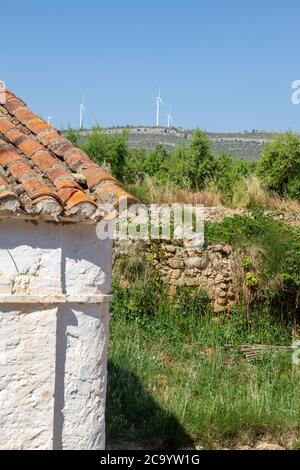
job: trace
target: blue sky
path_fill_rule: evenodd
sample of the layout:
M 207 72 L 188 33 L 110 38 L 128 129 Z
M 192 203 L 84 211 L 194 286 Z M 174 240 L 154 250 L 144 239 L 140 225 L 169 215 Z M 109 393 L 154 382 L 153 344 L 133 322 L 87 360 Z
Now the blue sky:
M 291 82 L 300 78 L 300 2 L 296 0 L 254 0 L 250 1 L 224 0 L 154 0 L 148 1 L 126 0 L 72 0 L 52 0 L 48 2 L 16 0 L 2 4 L 1 37 L 1 79 L 35 111 L 45 117 L 51 112 L 56 127 L 78 126 L 80 100 L 84 94 L 86 108 L 85 125 L 89 126 L 97 122 L 101 125 L 155 124 L 155 97 L 161 84 L 164 103 L 161 124 L 165 124 L 165 119 L 171 103 L 175 125 L 190 128 L 200 128 L 213 131 L 240 131 L 247 129 L 285 130 L 290 128 L 300 132 L 300 107 L 291 103 Z

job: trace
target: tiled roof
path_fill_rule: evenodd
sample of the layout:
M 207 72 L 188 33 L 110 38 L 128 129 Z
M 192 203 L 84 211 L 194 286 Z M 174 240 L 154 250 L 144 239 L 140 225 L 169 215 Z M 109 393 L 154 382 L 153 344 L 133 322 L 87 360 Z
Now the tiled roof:
M 100 166 L 90 159 L 84 152 L 73 145 L 56 130 L 29 110 L 24 102 L 9 91 L 1 89 L 0 106 L 0 215 L 26 215 L 53 218 L 57 220 L 63 217 L 81 219 L 87 218 L 94 219 L 100 218 L 103 213 L 103 204 L 108 203 L 116 205 L 123 197 L 129 197 L 130 203 L 134 200 L 121 188 L 121 184 L 111 176 Z

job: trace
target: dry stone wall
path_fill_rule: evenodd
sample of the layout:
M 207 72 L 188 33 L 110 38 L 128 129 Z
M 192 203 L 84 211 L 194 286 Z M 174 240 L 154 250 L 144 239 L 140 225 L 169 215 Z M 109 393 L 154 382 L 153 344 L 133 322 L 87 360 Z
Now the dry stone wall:
M 214 245 L 195 250 L 187 249 L 181 246 L 176 245 L 169 241 L 160 243 L 156 242 L 126 241 L 120 241 L 115 243 L 114 252 L 114 258 L 127 257 L 132 256 L 138 251 L 142 251 L 146 253 L 151 261 L 161 274 L 163 279 L 170 287 L 171 292 L 177 288 L 182 286 L 202 288 L 208 293 L 212 300 L 215 311 L 226 310 L 230 309 L 236 302 L 237 294 L 234 289 L 234 277 L 236 256 L 231 246 L 223 244 Z
M 215 311 L 229 310 L 237 303 L 239 296 L 238 285 L 240 288 L 239 269 L 240 265 L 239 256 L 230 245 L 220 244 L 204 247 L 198 250 L 187 249 L 169 240 L 164 242 L 138 241 L 123 240 L 115 242 L 114 249 L 114 258 L 121 256 L 132 256 L 136 250 L 141 250 L 148 254 L 151 260 L 169 286 L 171 291 L 180 286 L 201 287 L 210 295 Z M 216 223 L 220 222 L 226 217 L 233 217 L 237 215 L 247 215 L 251 218 L 251 213 L 242 209 L 232 209 L 220 206 L 216 207 L 204 207 L 204 220 Z M 264 214 L 294 227 L 300 227 L 300 216 L 299 211 L 295 210 L 284 211 L 278 210 L 265 210 Z

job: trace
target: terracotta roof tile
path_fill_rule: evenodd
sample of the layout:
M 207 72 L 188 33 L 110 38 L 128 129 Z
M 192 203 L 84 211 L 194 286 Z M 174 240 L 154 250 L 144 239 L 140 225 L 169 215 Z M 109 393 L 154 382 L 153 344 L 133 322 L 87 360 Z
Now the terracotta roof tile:
M 24 102 L 9 91 L 1 89 L 1 96 L 3 102 L 0 107 L 0 211 L 6 212 L 11 210 L 31 214 L 53 216 L 56 220 L 58 216 L 83 218 L 92 217 L 101 212 L 96 210 L 97 205 L 101 206 L 103 201 L 115 204 L 121 199 L 130 196 L 120 188 L 120 183 L 94 162 L 80 149 L 74 146 L 56 130 L 29 110 Z M 129 197 L 129 204 L 136 200 Z
M 81 203 L 88 203 L 93 204 L 96 206 L 95 202 L 90 199 L 84 192 L 77 190 L 77 191 L 73 193 L 69 199 L 67 201 L 67 207 L 70 209 L 77 205 Z
M 75 188 L 63 188 L 58 191 L 58 194 L 60 198 L 63 202 L 65 204 L 76 191 L 77 193 L 77 189 Z
M 58 132 L 55 129 L 51 128 L 49 129 L 47 129 L 37 134 L 37 137 L 40 142 L 45 146 L 49 146 L 47 145 L 52 141 L 56 141 L 60 136 Z
M 34 171 L 27 163 L 23 162 L 18 162 L 11 165 L 10 164 L 9 170 L 10 174 L 14 177 L 14 179 L 20 182 L 22 181 L 29 176 L 35 176 L 35 172 Z
M 31 130 L 34 134 L 37 134 L 44 131 L 44 130 L 52 128 L 51 127 L 51 126 L 47 124 L 47 123 L 36 117 L 33 118 L 33 119 L 26 123 L 27 128 Z
M 41 171 L 45 171 L 49 169 L 53 166 L 58 164 L 58 160 L 47 151 L 43 150 L 44 151 L 38 152 L 31 158 L 31 160 L 34 164 L 38 166 Z
M 81 150 L 74 147 L 71 151 L 66 154 L 64 159 L 68 166 L 74 171 L 76 171 L 81 168 L 86 167 L 86 168 L 90 166 L 95 165 L 84 152 L 81 151 Z
M 4 167 L 6 167 L 12 163 L 17 161 L 21 159 L 22 158 L 18 152 L 12 147 L 8 146 L 10 145 L 0 146 L 0 164 Z
M 13 99 L 17 99 L 24 105 L 22 106 L 26 106 L 25 102 L 21 99 L 16 97 L 16 95 L 11 91 L 7 89 L 6 88 L 4 92 L 5 94 L 5 101 L 8 102 L 8 101 Z
M 110 181 L 119 184 L 117 180 L 112 177 L 113 176 L 108 175 L 106 171 L 100 167 L 95 165 L 92 165 L 87 168 L 82 170 L 82 174 L 86 177 L 89 189 L 94 189 L 96 186 L 105 181 Z
M 48 145 L 48 148 L 57 155 L 61 157 L 64 157 L 68 151 L 73 150 L 73 146 L 70 141 L 59 135 L 54 139 L 56 140 L 51 140 Z
M 67 171 L 64 167 L 58 166 L 60 167 L 54 167 L 47 170 L 47 173 L 46 173 L 49 178 L 54 184 L 58 181 L 62 179 L 70 179 L 71 176 L 69 171 Z
M 0 120 L 0 132 L 3 133 L 11 129 L 15 128 L 15 126 L 10 120 L 5 117 L 1 117 Z
M 11 143 L 16 144 L 17 142 L 22 140 L 25 136 L 25 134 L 15 127 L 2 131 L 3 134 Z
M 31 177 L 33 178 L 29 178 L 22 182 L 22 186 L 25 191 L 30 198 L 30 199 L 34 200 L 42 196 L 51 196 L 55 198 L 59 197 L 58 196 L 54 191 L 49 188 L 46 184 L 42 182 L 35 176 Z
M 62 178 L 64 179 L 60 179 L 55 182 L 55 185 L 58 190 L 65 188 L 74 188 L 81 189 L 80 185 L 73 179 L 71 178 Z
M 15 193 L 9 189 L 9 184 L 0 174 L 0 199 L 5 199 L 9 197 L 15 197 L 17 200 L 17 197 Z M 1 206 L 0 208 L 1 210 Z
M 23 135 L 22 139 L 16 142 L 15 144 L 26 156 L 31 157 L 39 151 L 43 151 L 44 147 L 40 144 L 37 142 L 33 140 L 28 136 Z
M 26 107 L 26 105 L 22 99 L 16 97 L 12 92 L 6 89 L 3 89 L 1 86 L 1 103 L 7 103 L 12 100 L 18 99 L 21 104 Z
M 22 107 L 13 113 L 16 118 L 23 124 L 26 125 L 26 123 L 35 118 L 35 116 L 31 111 L 24 107 Z
M 9 100 L 10 99 L 15 97 L 12 93 L 7 90 L 6 90 L 1 87 L 0 91 L 1 95 L 1 103 L 5 103 L 4 102 Z
M 109 184 L 100 185 L 96 188 L 96 192 L 101 202 L 104 203 L 113 204 L 111 205 L 117 206 L 119 202 L 123 199 L 128 199 L 129 204 L 135 203 L 138 201 L 137 200 L 122 189 L 114 184 L 108 183 Z
M 17 211 L 20 207 L 20 203 L 15 193 L 9 189 L 1 188 L 0 186 L 0 212 L 11 212 L 12 208 Z M 5 204 L 8 202 L 9 205 Z M 13 204 L 10 202 L 13 201 Z
M 24 107 L 24 105 L 22 101 L 16 98 L 11 98 L 13 99 L 8 99 L 5 104 L 5 106 L 4 106 L 9 113 L 14 114 L 17 109 Z

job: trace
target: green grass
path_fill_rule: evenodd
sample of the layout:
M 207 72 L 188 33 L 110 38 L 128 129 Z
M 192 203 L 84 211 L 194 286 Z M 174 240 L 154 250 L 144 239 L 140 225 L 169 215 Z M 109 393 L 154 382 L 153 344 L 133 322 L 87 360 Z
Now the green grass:
M 292 369 L 290 353 L 278 354 L 250 363 L 237 353 L 224 346 L 247 343 L 291 344 L 290 329 L 279 324 L 273 324 L 269 317 L 259 318 L 246 330 L 239 310 L 230 318 L 214 317 L 209 313 L 182 317 L 182 310 L 157 305 L 159 313 L 142 321 L 115 312 L 111 322 L 110 341 L 107 422 L 108 443 L 121 446 L 125 443 L 140 447 L 179 448 L 194 443 L 209 448 L 219 445 L 232 446 L 238 443 L 248 443 L 267 433 L 279 441 L 283 435 L 290 435 L 295 442 L 300 435 L 300 376 Z

